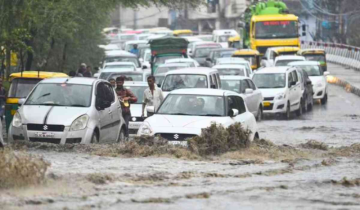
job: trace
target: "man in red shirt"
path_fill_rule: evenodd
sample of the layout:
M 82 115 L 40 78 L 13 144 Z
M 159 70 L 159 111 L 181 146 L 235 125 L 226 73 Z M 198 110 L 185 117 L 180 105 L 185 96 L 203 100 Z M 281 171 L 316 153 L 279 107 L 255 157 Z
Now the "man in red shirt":
M 130 119 L 131 119 L 130 104 L 131 103 L 136 103 L 137 101 L 137 97 L 128 89 L 126 89 L 122 86 L 124 85 L 125 77 L 123 76 L 121 76 L 117 78 L 116 79 L 117 86 L 116 89 L 115 88 L 118 97 L 121 103 L 122 113 L 123 117 L 125 121 L 126 125 L 125 137 L 128 138 L 129 136 L 129 131 L 128 127 Z

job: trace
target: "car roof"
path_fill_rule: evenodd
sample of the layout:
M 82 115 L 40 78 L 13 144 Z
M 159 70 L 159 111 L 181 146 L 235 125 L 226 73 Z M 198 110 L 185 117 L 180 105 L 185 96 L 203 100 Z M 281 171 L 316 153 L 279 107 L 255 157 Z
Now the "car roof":
M 187 68 L 175 70 L 168 71 L 166 75 L 171 74 L 202 74 L 207 75 L 216 72 L 217 74 L 217 70 L 215 69 L 203 67 L 199 67 L 195 68 Z
M 94 84 L 95 81 L 99 79 L 95 78 L 83 77 L 73 77 L 71 78 L 53 78 L 45 79 L 39 82 L 39 83 L 52 84 L 59 84 L 63 83 L 72 84 L 91 85 Z
M 146 40 L 130 40 L 132 41 L 127 41 L 126 44 L 146 44 L 149 42 Z
M 194 45 L 195 46 L 200 45 L 204 45 L 208 44 L 213 45 L 218 45 L 220 44 L 210 41 L 197 41 L 199 42 L 195 42 Z
M 110 51 L 107 51 L 105 52 L 106 56 L 110 57 L 113 56 L 117 56 L 132 57 L 137 57 L 137 56 L 129 52 L 122 50 L 114 50 Z
M 241 65 L 227 64 L 223 65 L 216 65 L 211 68 L 217 69 L 230 68 L 241 69 L 245 69 L 245 66 Z
M 158 68 L 161 67 L 175 67 L 179 66 L 184 67 L 188 67 L 189 65 L 189 63 L 164 63 L 166 64 L 162 64 L 158 66 Z
M 227 61 L 235 63 L 247 63 L 249 62 L 244 59 L 239 57 L 227 57 L 225 58 L 219 58 L 217 59 L 217 63 L 220 63 L 222 61 L 226 62 Z
M 264 74 L 281 73 L 285 73 L 292 67 L 288 66 L 283 66 L 285 67 L 267 67 L 260 69 L 255 72 L 255 74 Z
M 124 84 L 124 86 L 134 86 L 143 87 L 147 87 L 148 85 L 148 83 L 147 82 L 133 81 L 125 81 Z
M 190 58 L 176 58 L 174 59 L 169 59 L 164 62 L 168 63 L 172 63 L 185 62 L 189 63 L 190 62 L 195 62 L 195 60 Z
M 236 49 L 234 48 L 216 48 L 218 49 L 214 49 L 210 50 L 213 52 L 214 51 L 225 51 L 223 52 L 228 51 L 236 51 Z
M 189 88 L 187 89 L 178 89 L 171 92 L 168 94 L 178 94 L 195 95 L 201 95 L 218 96 L 235 95 L 240 95 L 234 92 L 220 89 L 216 89 L 194 88 Z
M 305 57 L 301 56 L 291 55 L 284 55 L 276 57 L 275 61 L 276 59 L 276 61 L 281 60 L 291 60 L 296 59 L 301 60 L 305 60 Z
M 235 81 L 240 80 L 249 79 L 251 78 L 243 76 L 227 75 L 220 75 L 220 79 L 227 80 L 233 80 Z
M 100 72 L 102 73 L 105 72 L 109 73 L 107 72 L 112 72 L 116 73 L 121 72 L 133 72 L 137 70 L 133 68 L 110 68 L 108 69 L 104 69 Z
M 304 65 L 305 67 L 305 65 L 309 66 L 307 65 L 314 66 L 319 66 L 320 64 L 320 62 L 314 61 L 295 61 L 288 64 L 289 65 L 300 66 Z
M 111 63 L 106 63 L 105 66 L 109 66 L 120 65 L 134 65 L 134 66 L 136 65 L 132 62 L 109 62 Z

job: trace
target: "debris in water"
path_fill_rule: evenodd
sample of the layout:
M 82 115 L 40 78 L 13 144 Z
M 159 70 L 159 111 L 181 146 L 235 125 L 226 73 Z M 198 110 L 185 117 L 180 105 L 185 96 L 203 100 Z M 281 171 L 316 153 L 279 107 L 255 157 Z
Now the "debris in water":
M 300 147 L 307 149 L 314 149 L 327 151 L 329 149 L 328 145 L 325 144 L 321 142 L 319 142 L 315 140 L 311 140 L 304 144 L 301 144 Z
M 201 193 L 195 194 L 187 194 L 185 197 L 189 199 L 208 199 L 210 196 L 210 194 L 205 192 Z

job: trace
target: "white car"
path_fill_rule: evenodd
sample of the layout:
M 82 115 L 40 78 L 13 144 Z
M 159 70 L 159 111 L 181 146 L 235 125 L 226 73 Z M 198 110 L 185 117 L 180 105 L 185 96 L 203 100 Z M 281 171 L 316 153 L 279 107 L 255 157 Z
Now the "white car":
M 220 75 L 227 75 L 240 76 L 249 77 L 251 76 L 246 70 L 245 66 L 237 65 L 217 65 L 212 67 L 212 68 L 217 69 Z
M 202 129 L 209 127 L 213 123 L 221 124 L 225 127 L 227 127 L 238 122 L 242 124 L 245 129 L 249 129 L 251 132 L 249 139 L 259 138 L 255 116 L 248 111 L 243 99 L 239 94 L 231 91 L 207 89 L 183 89 L 173 91 L 167 96 L 162 104 L 155 114 L 144 121 L 137 134 L 139 136 L 145 135 L 152 136 L 160 135 L 162 137 L 166 139 L 172 144 L 179 144 L 186 145 L 185 139 L 201 135 Z M 153 111 L 153 107 L 149 107 L 149 111 Z
M 196 60 L 189 58 L 180 58 L 178 59 L 169 59 L 165 61 L 165 64 L 176 63 L 187 63 L 191 65 L 188 67 L 200 67 L 200 65 Z
M 125 125 L 121 110 L 121 106 L 117 96 L 111 84 L 105 81 L 92 78 L 58 78 L 42 80 L 34 88 L 26 99 L 19 99 L 20 108 L 15 114 L 9 130 L 9 139 L 16 141 L 45 142 L 58 144 L 79 143 L 83 144 L 94 143 L 105 141 L 111 141 L 116 142 L 125 140 Z
M 228 48 L 228 42 L 229 38 L 237 36 L 239 36 L 238 32 L 232 29 L 227 29 L 229 30 L 214 30 L 213 33 L 213 41 L 222 45 L 223 48 Z
M 112 74 L 116 73 L 131 72 L 137 72 L 135 71 L 137 70 L 132 67 L 128 68 L 112 68 L 102 69 L 98 78 L 100 79 L 104 79 L 105 80 Z
M 297 53 L 300 49 L 299 47 L 293 47 L 286 46 L 282 47 L 273 47 L 267 48 L 267 49 L 261 61 L 261 66 L 266 67 L 270 67 L 274 66 L 276 57 L 284 55 L 296 55 Z M 260 53 L 262 53 L 261 51 L 260 49 Z
M 115 50 L 111 51 L 106 51 L 105 54 L 105 58 L 103 61 L 103 69 L 105 65 L 112 62 L 130 62 L 134 63 L 134 64 L 138 70 L 142 70 L 142 68 L 141 64 L 138 59 L 137 56 L 131 53 L 125 51 L 119 50 Z
M 313 85 L 313 90 L 314 92 L 313 99 L 317 100 L 320 99 L 322 104 L 326 104 L 328 99 L 328 85 L 326 76 L 330 74 L 331 73 L 327 71 L 323 73 L 320 63 L 315 61 L 303 61 L 299 62 L 295 62 L 289 63 L 289 66 L 296 66 L 304 70 L 308 75 Z
M 129 69 L 133 68 L 135 72 L 136 68 L 136 65 L 132 62 L 110 62 L 112 63 L 107 63 L 104 65 L 104 69 L 119 69 L 124 68 Z
M 276 57 L 274 66 L 288 66 L 289 63 L 299 61 L 304 61 L 306 60 L 305 57 L 301 56 L 287 55 L 283 55 L 285 56 L 280 56 Z
M 299 79 L 301 76 L 296 67 L 286 67 L 269 67 L 258 70 L 254 75 L 252 79 L 255 84 L 262 92 L 264 98 L 263 105 L 263 114 L 284 114 L 286 119 L 290 119 L 291 113 L 295 111 L 299 117 L 302 113 L 302 94 L 301 83 Z
M 237 76 L 220 76 L 222 87 L 223 90 L 227 90 L 236 92 L 240 94 L 244 99 L 246 103 L 248 110 L 256 117 L 257 121 L 261 121 L 262 117 L 263 107 L 263 98 L 261 90 L 256 87 L 256 86 L 251 79 L 247 77 Z
M 145 108 L 145 114 L 144 118 L 141 117 L 142 115 L 143 95 L 146 88 L 148 88 L 148 83 L 146 82 L 134 82 L 126 81 L 124 84 L 124 88 L 131 90 L 132 93 L 137 97 L 137 101 L 136 103 L 132 103 L 130 107 L 131 115 L 132 116 L 129 122 L 129 134 L 132 135 L 136 135 L 139 129 L 145 119 L 146 119 L 147 113 Z
M 238 65 L 243 66 L 245 67 L 248 74 L 249 75 L 251 75 L 248 77 L 252 77 L 253 76 L 253 72 L 251 67 L 250 62 L 242 58 L 232 57 L 226 57 L 224 58 L 218 58 L 215 65 Z
M 177 89 L 182 89 L 186 88 L 187 89 L 200 88 L 217 89 L 221 89 L 221 84 L 219 74 L 216 69 L 207 68 L 203 67 L 197 68 L 189 68 L 169 71 L 166 75 L 161 87 L 164 95 L 164 97 L 170 92 Z

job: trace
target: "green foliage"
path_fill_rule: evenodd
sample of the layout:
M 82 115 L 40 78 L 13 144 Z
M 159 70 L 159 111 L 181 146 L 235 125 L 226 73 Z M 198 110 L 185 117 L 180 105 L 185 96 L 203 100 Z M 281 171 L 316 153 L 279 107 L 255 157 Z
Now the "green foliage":
M 202 0 L 186 0 L 182 1 L 174 0 L 0 0 L 0 45 L 4 50 L 1 50 L 0 56 L 4 57 L 5 49 L 18 53 L 18 57 L 21 57 L 22 66 L 26 66 L 26 69 L 67 72 L 71 70 L 76 70 L 80 63 L 84 62 L 96 67 L 103 56 L 103 51 L 97 46 L 106 42 L 100 30 L 108 25 L 111 12 L 121 3 L 123 6 L 132 7 L 158 5 L 156 6 L 180 7 L 187 3 L 192 7 L 197 6 Z

